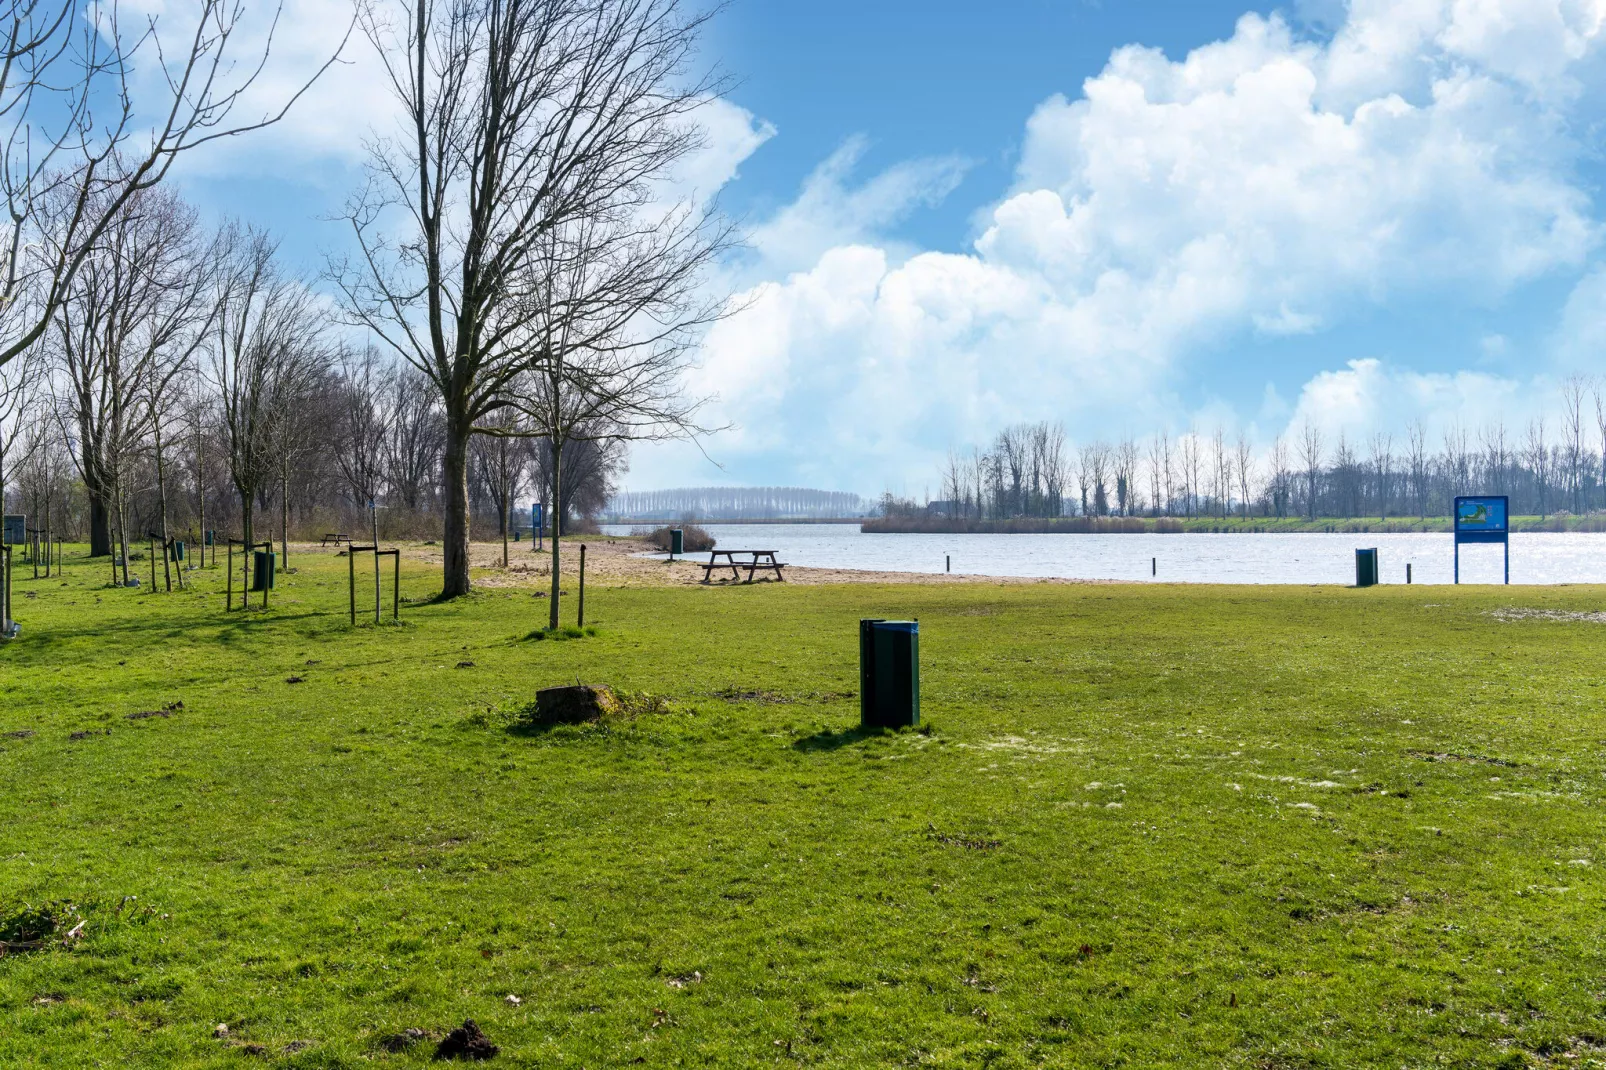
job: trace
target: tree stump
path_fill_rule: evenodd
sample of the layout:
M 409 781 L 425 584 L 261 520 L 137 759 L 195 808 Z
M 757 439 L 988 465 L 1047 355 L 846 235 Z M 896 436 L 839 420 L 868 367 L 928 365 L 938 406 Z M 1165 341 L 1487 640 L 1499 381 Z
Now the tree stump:
M 603 717 L 621 712 L 620 702 L 609 688 L 586 685 L 576 685 L 542 689 L 536 693 L 536 720 L 543 724 L 578 724 L 600 721 Z

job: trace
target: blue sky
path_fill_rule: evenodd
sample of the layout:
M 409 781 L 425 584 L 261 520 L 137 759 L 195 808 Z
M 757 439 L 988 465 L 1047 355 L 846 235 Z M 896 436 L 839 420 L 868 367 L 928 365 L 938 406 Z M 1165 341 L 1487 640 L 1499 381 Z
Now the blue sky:
M 1264 444 L 1307 419 L 1359 439 L 1421 418 L 1434 430 L 1501 419 L 1516 428 L 1546 409 L 1562 375 L 1597 372 L 1606 335 L 1598 153 L 1606 0 L 1311 0 L 1275 8 L 1237 3 L 900 0 L 737 1 L 711 25 L 705 52 L 734 82 L 709 112 L 710 155 L 699 175 L 750 231 L 749 248 L 717 282 L 742 294 L 743 310 L 712 332 L 691 388 L 718 397 L 710 412 L 737 426 L 700 444 L 640 447 L 626 482 L 637 489 L 692 483 L 791 483 L 860 491 L 922 492 L 949 448 L 967 449 L 1014 420 L 1061 419 L 1073 441 L 1221 426 Z M 385 123 L 387 105 L 359 54 L 277 132 L 199 162 L 184 181 L 205 207 L 258 219 L 284 234 L 286 254 L 313 270 L 344 238 L 330 218 L 357 177 L 362 131 Z M 287 63 L 314 55 L 329 32 L 331 0 L 296 0 Z

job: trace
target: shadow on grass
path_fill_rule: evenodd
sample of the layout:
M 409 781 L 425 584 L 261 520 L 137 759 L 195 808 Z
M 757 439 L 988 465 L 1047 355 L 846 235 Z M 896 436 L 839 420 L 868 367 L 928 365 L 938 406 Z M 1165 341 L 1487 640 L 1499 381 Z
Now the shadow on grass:
M 793 749 L 802 752 L 831 752 L 853 744 L 885 734 L 888 730 L 876 727 L 857 726 L 852 728 L 836 731 L 826 729 L 809 736 L 799 739 L 793 743 Z

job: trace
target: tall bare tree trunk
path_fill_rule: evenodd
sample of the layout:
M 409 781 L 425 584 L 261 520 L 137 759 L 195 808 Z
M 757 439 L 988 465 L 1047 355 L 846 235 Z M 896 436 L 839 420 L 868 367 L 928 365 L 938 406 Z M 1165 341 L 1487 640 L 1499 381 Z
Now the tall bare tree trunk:
M 240 495 L 241 501 L 241 521 L 245 563 L 243 567 L 241 608 L 249 608 L 249 583 L 252 573 L 252 555 L 255 549 L 253 537 L 254 533 L 254 523 L 252 495 L 243 491 Z
M 551 581 L 549 603 L 549 629 L 555 629 L 559 626 L 560 612 L 560 548 L 562 501 L 561 461 L 563 445 L 561 437 L 553 435 L 551 439 L 552 475 L 552 502 Z
M 449 418 L 443 458 L 443 582 L 442 597 L 451 598 L 467 594 L 470 589 L 469 563 L 470 523 L 468 484 L 468 441 L 470 432 L 465 418 L 453 416 Z
M 121 483 L 119 479 L 114 487 L 113 496 L 115 505 L 117 544 L 120 551 L 118 557 L 121 569 L 121 582 L 126 588 L 129 579 L 128 560 L 129 553 L 126 526 L 126 520 Z
M 201 557 L 200 564 L 203 569 L 206 565 L 206 541 L 204 459 L 203 442 L 198 423 L 196 433 L 196 478 L 198 506 L 199 530 L 197 536 L 197 544 Z
M 153 429 L 154 464 L 157 478 L 159 530 L 163 563 L 164 583 L 166 591 L 172 592 L 173 580 L 170 555 L 168 551 L 169 537 L 165 487 L 165 470 L 163 461 L 159 422 Z M 180 587 L 183 588 L 182 576 L 180 576 Z
M 86 488 L 89 506 L 90 556 L 95 557 L 112 554 L 112 547 L 110 517 L 103 491 L 90 491 Z
M 283 454 L 281 458 L 281 486 L 280 490 L 281 508 L 281 544 L 283 567 L 286 572 L 289 567 L 288 540 L 288 454 Z
M 371 498 L 369 502 L 371 518 L 371 527 L 372 541 L 375 551 L 373 555 L 375 587 L 375 619 L 377 625 L 381 619 L 381 609 L 380 580 L 381 575 L 377 521 L 377 513 L 376 502 Z

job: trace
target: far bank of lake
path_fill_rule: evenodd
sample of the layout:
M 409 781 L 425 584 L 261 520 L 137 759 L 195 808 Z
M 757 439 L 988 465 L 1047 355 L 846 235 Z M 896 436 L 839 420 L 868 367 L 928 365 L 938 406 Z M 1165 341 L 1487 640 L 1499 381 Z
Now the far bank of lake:
M 1400 533 L 1451 532 L 1449 516 L 1368 518 L 1184 517 L 1091 517 L 971 519 L 936 516 L 905 516 L 864 520 L 862 527 L 864 533 L 885 534 L 1140 534 Z M 1606 515 L 1573 516 L 1560 513 L 1544 516 L 1512 516 L 1513 532 L 1606 532 Z

